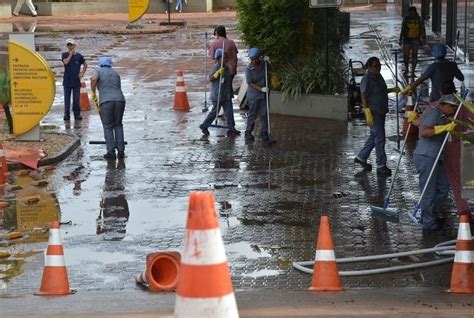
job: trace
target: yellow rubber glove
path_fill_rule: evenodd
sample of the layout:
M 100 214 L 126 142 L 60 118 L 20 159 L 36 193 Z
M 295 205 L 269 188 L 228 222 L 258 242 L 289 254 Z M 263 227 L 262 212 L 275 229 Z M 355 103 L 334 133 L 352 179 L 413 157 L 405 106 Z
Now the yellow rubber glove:
M 407 114 L 406 118 L 407 117 L 408 124 L 409 123 L 413 122 L 413 120 L 415 120 L 417 116 L 417 112 L 413 111 L 409 111 Z
M 220 77 L 224 71 L 224 67 L 223 69 L 222 67 L 216 71 L 213 75 L 214 78 L 216 79 Z
M 365 107 L 364 110 L 366 122 L 368 126 L 372 126 L 373 124 L 373 117 L 371 111 L 369 107 Z
M 390 88 L 387 90 L 389 94 L 390 93 L 400 93 L 401 89 L 397 86 L 396 86 L 392 88 Z
M 452 122 L 444 125 L 442 125 L 434 126 L 434 134 L 437 135 L 438 135 L 445 132 L 451 132 L 455 129 L 456 125 L 456 124 Z
M 407 95 L 412 89 L 411 85 L 407 85 L 406 87 L 400 90 L 400 93 L 403 95 Z
M 95 92 L 92 92 L 91 94 L 91 98 L 95 104 L 96 110 L 98 113 L 100 110 L 99 101 L 97 96 Z

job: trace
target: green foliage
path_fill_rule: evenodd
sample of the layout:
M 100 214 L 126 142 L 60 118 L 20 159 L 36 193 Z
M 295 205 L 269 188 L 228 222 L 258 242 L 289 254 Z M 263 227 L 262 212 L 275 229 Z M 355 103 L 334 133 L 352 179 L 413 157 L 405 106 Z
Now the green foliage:
M 345 89 L 345 83 L 344 79 L 347 71 L 347 68 L 343 60 L 341 52 L 337 51 L 332 51 L 329 55 L 329 92 L 326 88 L 326 71 L 325 54 L 320 52 L 315 53 L 312 57 L 298 57 L 285 64 L 279 69 L 280 85 L 279 89 L 283 92 L 284 100 L 291 98 L 297 98 L 301 95 L 314 93 L 319 94 L 330 94 L 343 93 Z
M 281 83 L 281 88 L 287 97 L 310 93 L 325 93 L 325 63 L 324 54 L 326 47 L 325 31 L 327 18 L 328 45 L 330 60 L 331 87 L 329 92 L 341 94 L 344 90 L 344 80 L 343 76 L 345 67 L 341 65 L 343 60 L 340 53 L 342 40 L 338 37 L 339 20 L 341 13 L 337 8 L 319 9 L 310 9 L 308 1 L 268 0 L 236 0 L 237 6 L 237 14 L 239 21 L 239 29 L 242 33 L 242 37 L 249 47 L 258 47 L 264 54 L 269 55 L 275 67 L 274 73 Z

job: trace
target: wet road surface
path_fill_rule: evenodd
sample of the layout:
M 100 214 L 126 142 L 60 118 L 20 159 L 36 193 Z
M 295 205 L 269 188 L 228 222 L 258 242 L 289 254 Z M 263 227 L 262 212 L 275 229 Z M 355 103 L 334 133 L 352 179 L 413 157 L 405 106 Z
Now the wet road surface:
M 213 27 L 199 24 L 178 29 L 173 33 L 147 34 L 58 33 L 53 37 L 47 33 L 39 33 L 36 40 L 49 50 L 41 52 L 57 74 L 57 95 L 52 109 L 43 123 L 81 136 L 81 146 L 49 175 L 49 189 L 59 202 L 61 222 L 70 222 L 62 226 L 61 231 L 71 288 L 81 291 L 89 290 L 102 291 L 138 289 L 134 281 L 135 275 L 145 269 L 145 254 L 159 250 L 180 249 L 184 235 L 189 191 L 213 191 L 234 286 L 238 291 L 262 288 L 301 290 L 309 287 L 311 276 L 292 269 L 292 261 L 313 260 L 320 215 L 329 215 L 337 257 L 345 257 L 389 253 L 428 247 L 457 236 L 456 212 L 450 201 L 446 208 L 447 223 L 443 231 L 426 235 L 408 219 L 407 212 L 412 210 L 419 194 L 417 178 L 411 159 L 412 143 L 408 148 L 396 180 L 391 206 L 402 212 L 399 224 L 372 215 L 370 205 L 382 206 L 391 178 L 378 178 L 375 172 L 364 173 L 352 160 L 365 141 L 368 131 L 363 120 L 345 122 L 271 115 L 272 135 L 278 142 L 270 147 L 259 138 L 249 143 L 242 137 L 227 137 L 222 129 L 212 129 L 209 137 L 203 137 L 198 127 L 206 115 L 200 110 L 204 100 L 204 31 L 211 32 Z M 108 162 L 102 158 L 106 148 L 102 145 L 89 145 L 89 141 L 103 140 L 99 115 L 93 110 L 83 113 L 84 120 L 79 124 L 62 122 L 61 52 L 65 38 L 76 37 L 79 51 L 89 58 L 88 78 L 100 54 L 111 55 L 122 78 L 122 85 L 127 101 L 124 119 L 125 138 L 128 142 L 125 160 Z M 359 277 L 343 277 L 345 288 L 385 287 L 448 287 L 451 265 L 444 265 L 419 271 Z M 21 275 L 9 277 L 0 290 L 0 294 L 30 294 L 38 289 L 42 271 L 42 253 L 28 257 Z M 355 54 L 363 62 L 378 49 L 365 18 L 353 23 L 351 33 L 372 35 L 357 41 L 352 38 L 347 54 Z M 172 109 L 177 69 L 183 70 L 191 112 L 177 112 Z M 387 152 L 389 167 L 394 169 L 398 157 L 396 138 L 396 115 L 392 108 L 387 124 Z M 356 264 L 357 269 L 416 262 L 408 258 L 384 262 Z M 239 41 L 239 73 L 234 85 L 241 81 L 246 60 L 244 44 Z M 234 101 L 236 129 L 245 130 L 246 115 Z M 17 251 L 41 251 L 47 246 L 42 242 L 14 245 Z M 227 25 L 230 38 L 237 39 L 234 19 Z M 382 70 L 389 86 L 394 83 L 386 64 Z M 417 259 L 432 259 L 431 254 Z

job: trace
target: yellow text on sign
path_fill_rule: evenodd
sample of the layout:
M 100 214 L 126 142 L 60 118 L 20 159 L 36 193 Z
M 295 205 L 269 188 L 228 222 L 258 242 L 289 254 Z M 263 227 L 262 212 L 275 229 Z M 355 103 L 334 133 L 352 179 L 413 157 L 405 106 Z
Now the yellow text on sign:
M 53 72 L 48 64 L 41 55 L 33 51 L 19 43 L 14 41 L 8 41 L 9 66 L 11 97 L 11 105 L 13 121 L 14 135 L 20 135 L 26 133 L 40 123 L 43 117 L 47 115 L 53 103 L 55 95 L 55 80 Z
M 128 0 L 129 12 L 129 22 L 131 23 L 136 21 L 142 17 L 146 12 L 148 10 L 149 4 L 149 0 Z

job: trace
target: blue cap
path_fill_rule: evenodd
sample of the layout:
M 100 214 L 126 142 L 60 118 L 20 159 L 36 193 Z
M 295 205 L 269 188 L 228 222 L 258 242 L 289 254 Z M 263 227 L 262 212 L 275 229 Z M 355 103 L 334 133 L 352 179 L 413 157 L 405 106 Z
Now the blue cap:
M 217 59 L 221 57 L 222 56 L 222 52 L 223 52 L 222 48 L 220 48 L 216 50 L 214 55 L 214 59 Z
M 258 58 L 260 55 L 260 50 L 257 48 L 250 48 L 248 52 L 248 57 L 253 58 Z
M 432 49 L 432 53 L 433 57 L 437 58 L 441 58 L 446 56 L 447 52 L 446 47 L 444 44 L 435 44 Z
M 107 56 L 104 56 L 99 58 L 99 66 L 107 66 L 111 67 L 112 65 L 112 61 L 111 57 Z

